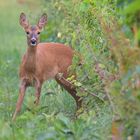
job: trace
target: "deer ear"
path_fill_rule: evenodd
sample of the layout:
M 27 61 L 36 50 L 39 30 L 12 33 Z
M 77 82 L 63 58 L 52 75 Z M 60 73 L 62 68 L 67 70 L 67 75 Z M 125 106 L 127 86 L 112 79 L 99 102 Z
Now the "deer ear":
M 47 21 L 47 15 L 48 14 L 44 13 L 39 20 L 38 25 L 39 28 L 41 29 L 46 25 Z
M 25 14 L 23 12 L 22 14 L 21 12 L 19 21 L 21 26 L 25 28 L 27 28 L 29 25 L 29 23 L 27 19 Z

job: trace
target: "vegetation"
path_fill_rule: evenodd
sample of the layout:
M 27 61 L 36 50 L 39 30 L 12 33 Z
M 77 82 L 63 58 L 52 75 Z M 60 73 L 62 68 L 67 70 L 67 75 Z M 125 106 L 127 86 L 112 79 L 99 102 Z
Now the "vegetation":
M 140 4 L 139 0 L 123 0 L 125 1 L 117 0 L 112 1 L 108 0 L 82 0 L 42 0 L 38 1 L 28 0 L 12 0 L 6 1 L 2 0 L 0 3 L 0 31 L 1 35 L 0 40 L 0 116 L 0 140 L 85 140 L 105 140 L 114 139 L 118 140 L 122 139 L 131 140 L 140 140 L 140 85 L 140 52 L 139 48 L 140 44 L 140 28 L 139 24 Z M 75 109 L 75 102 L 69 94 L 53 81 L 46 82 L 42 90 L 40 105 L 37 107 L 33 104 L 34 98 L 34 90 L 31 88 L 28 89 L 21 112 L 16 121 L 14 122 L 11 121 L 12 115 L 14 111 L 16 102 L 18 95 L 18 87 L 19 83 L 18 76 L 18 69 L 21 57 L 26 49 L 26 38 L 19 24 L 19 16 L 22 11 L 25 11 L 34 24 L 40 15 L 45 11 L 48 15 L 48 23 L 41 36 L 41 41 L 54 42 L 61 42 L 70 45 L 78 54 L 74 56 L 73 65 L 69 68 L 77 73 L 77 80 L 75 81 L 72 76 L 67 79 L 77 87 L 78 94 L 83 100 L 82 108 L 77 111 Z M 81 62 L 82 66 L 78 66 L 79 56 L 82 58 Z

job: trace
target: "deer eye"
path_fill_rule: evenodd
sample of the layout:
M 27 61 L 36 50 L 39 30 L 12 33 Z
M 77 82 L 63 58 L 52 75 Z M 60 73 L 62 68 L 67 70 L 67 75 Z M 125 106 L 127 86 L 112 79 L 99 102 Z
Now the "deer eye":
M 29 35 L 29 32 L 26 32 L 27 35 Z
M 41 32 L 36 33 L 39 35 L 40 33 Z

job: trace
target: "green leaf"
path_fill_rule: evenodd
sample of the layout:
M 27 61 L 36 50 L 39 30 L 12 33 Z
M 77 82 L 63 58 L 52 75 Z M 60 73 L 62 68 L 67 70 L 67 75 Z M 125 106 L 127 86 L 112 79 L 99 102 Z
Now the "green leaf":
M 125 10 L 124 13 L 127 14 L 133 14 L 140 10 L 140 1 L 138 0 L 133 1 L 130 5 L 129 3 L 128 6 Z

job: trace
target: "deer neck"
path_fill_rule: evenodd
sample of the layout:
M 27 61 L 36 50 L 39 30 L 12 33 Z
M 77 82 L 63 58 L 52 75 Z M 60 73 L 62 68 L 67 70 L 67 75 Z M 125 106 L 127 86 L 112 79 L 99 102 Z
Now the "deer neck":
M 34 48 L 28 47 L 26 55 L 25 66 L 25 68 L 26 72 L 30 75 L 34 75 L 36 70 L 36 55 L 37 49 L 35 46 Z

